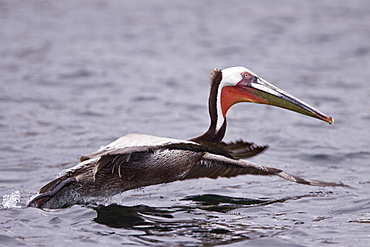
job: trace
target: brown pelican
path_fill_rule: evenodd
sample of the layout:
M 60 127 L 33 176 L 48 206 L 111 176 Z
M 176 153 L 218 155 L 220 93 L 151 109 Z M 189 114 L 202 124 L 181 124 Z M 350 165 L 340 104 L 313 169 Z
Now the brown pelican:
M 303 114 L 317 118 L 332 124 L 333 119 L 269 83 L 244 67 L 234 67 L 221 70 L 214 70 L 211 75 L 211 88 L 209 100 L 209 110 L 211 121 L 209 129 L 202 135 L 187 141 L 141 134 L 132 134 L 124 136 L 92 153 L 80 158 L 80 163 L 66 171 L 59 177 L 42 187 L 37 195 L 29 202 L 27 206 L 44 207 L 59 207 L 65 202 L 69 204 L 80 197 L 102 197 L 111 196 L 124 191 L 151 185 L 201 177 L 215 178 L 220 177 L 232 177 L 242 174 L 275 175 L 294 182 L 305 184 L 321 186 L 344 186 L 343 184 L 310 180 L 288 174 L 279 169 L 261 166 L 241 159 L 255 154 L 262 151 L 264 147 L 241 141 L 227 144 L 222 142 L 226 129 L 226 113 L 231 106 L 239 102 L 252 102 L 272 105 L 288 109 Z

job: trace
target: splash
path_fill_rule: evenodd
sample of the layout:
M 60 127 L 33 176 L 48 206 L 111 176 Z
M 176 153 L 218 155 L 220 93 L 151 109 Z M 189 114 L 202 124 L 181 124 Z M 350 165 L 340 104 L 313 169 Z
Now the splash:
M 3 199 L 2 204 L 3 208 L 12 208 L 21 207 L 18 205 L 20 201 L 20 197 L 21 195 L 19 190 L 17 190 L 8 195 L 3 195 Z

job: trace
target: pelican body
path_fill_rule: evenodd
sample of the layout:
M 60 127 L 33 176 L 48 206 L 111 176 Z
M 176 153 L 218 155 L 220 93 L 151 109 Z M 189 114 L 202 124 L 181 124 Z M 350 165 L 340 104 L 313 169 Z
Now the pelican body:
M 92 153 L 80 158 L 80 163 L 66 171 L 63 175 L 50 182 L 41 188 L 38 194 L 29 202 L 27 206 L 42 207 L 59 207 L 72 204 L 83 198 L 90 197 L 108 197 L 129 190 L 151 185 L 203 177 L 215 178 L 220 177 L 231 177 L 243 174 L 270 175 L 277 175 L 285 179 L 298 183 L 322 186 L 344 186 L 343 184 L 310 180 L 288 174 L 279 169 L 266 167 L 252 163 L 242 159 L 255 155 L 263 151 L 266 147 L 242 141 L 227 143 L 222 142 L 226 129 L 226 115 L 231 106 L 240 102 L 249 102 L 273 105 L 316 118 L 332 124 L 333 119 L 269 83 L 244 67 L 233 67 L 221 70 L 214 70 L 211 74 L 211 87 L 209 99 L 209 111 L 211 122 L 208 130 L 202 135 L 187 141 L 141 134 L 132 134 L 124 136 Z

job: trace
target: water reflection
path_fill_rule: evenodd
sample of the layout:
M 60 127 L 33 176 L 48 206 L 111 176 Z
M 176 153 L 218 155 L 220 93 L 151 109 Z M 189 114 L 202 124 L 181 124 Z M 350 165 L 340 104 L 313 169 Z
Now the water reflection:
M 205 216 L 196 218 L 194 224 L 198 220 L 206 219 L 212 216 L 207 212 L 211 212 L 216 219 L 220 215 L 224 215 L 236 209 L 252 207 L 259 207 L 271 204 L 284 202 L 290 200 L 296 200 L 307 197 L 321 197 L 332 193 L 315 192 L 299 196 L 295 196 L 276 199 L 253 199 L 249 198 L 235 197 L 213 194 L 208 194 L 187 196 L 179 201 L 187 201 L 194 202 L 189 205 L 178 205 L 170 207 L 153 207 L 145 205 L 125 206 L 114 204 L 106 205 L 89 206 L 97 212 L 97 217 L 93 220 L 97 223 L 116 228 L 132 228 L 146 226 L 152 229 L 159 224 L 165 223 L 178 224 L 186 222 L 189 222 L 189 214 L 195 215 L 195 214 Z M 185 213 L 187 215 L 182 215 L 181 213 Z M 212 229 L 216 232 L 220 231 Z
M 135 206 L 131 207 L 125 206 L 121 206 L 116 204 L 112 204 L 107 206 L 98 206 L 94 208 L 97 213 L 97 217 L 93 220 L 97 223 L 109 226 L 115 228 L 131 228 L 135 226 L 146 225 L 153 224 L 146 220 L 142 212 L 146 212 L 149 207 L 145 206 Z M 150 210 L 151 212 L 154 208 Z
M 89 206 L 97 212 L 94 222 L 114 228 L 122 228 L 128 230 L 135 230 L 135 238 L 142 243 L 162 242 L 166 243 L 176 236 L 176 241 L 187 242 L 194 244 L 194 241 L 198 241 L 204 244 L 220 243 L 227 244 L 235 243 L 246 240 L 258 238 L 262 235 L 268 235 L 275 234 L 284 230 L 281 225 L 278 227 L 274 226 L 254 224 L 245 216 L 232 213 L 228 213 L 235 209 L 254 207 L 285 201 L 292 198 L 279 199 L 279 200 L 240 198 L 214 194 L 204 194 L 189 196 L 179 200 L 187 204 L 183 205 L 175 205 L 171 207 L 153 207 L 145 205 L 125 206 L 114 204 L 107 205 Z
M 130 228 L 138 226 L 146 225 L 150 226 L 156 223 L 174 222 L 179 220 L 174 214 L 182 211 L 188 213 L 197 210 L 214 211 L 212 212 L 226 213 L 237 208 L 253 206 L 264 205 L 287 200 L 288 199 L 276 200 L 265 200 L 245 198 L 234 197 L 212 194 L 205 194 L 201 195 L 188 196 L 180 200 L 183 201 L 190 201 L 196 203 L 189 206 L 159 207 L 152 207 L 144 205 L 128 206 L 124 206 L 115 204 L 111 204 L 107 206 L 99 205 L 100 206 L 91 207 L 97 212 L 97 216 L 94 220 L 95 222 L 116 228 Z
M 225 213 L 232 210 L 245 206 L 259 205 L 263 205 L 272 202 L 268 200 L 253 199 L 247 198 L 232 197 L 220 195 L 212 194 L 205 194 L 203 195 L 188 196 L 181 200 L 185 200 L 192 201 L 198 203 L 198 207 L 202 208 L 204 210 L 210 211 L 221 212 Z

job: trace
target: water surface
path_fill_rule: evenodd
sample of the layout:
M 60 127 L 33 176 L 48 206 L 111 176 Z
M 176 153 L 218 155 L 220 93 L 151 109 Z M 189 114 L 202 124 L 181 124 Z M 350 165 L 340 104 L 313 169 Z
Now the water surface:
M 121 245 L 186 246 L 218 245 L 243 246 L 367 246 L 370 240 L 370 132 L 370 88 L 368 84 L 370 76 L 370 4 L 367 0 L 341 1 L 193 1 L 95 1 L 7 1 L 0 3 L 0 151 L 0 244 L 5 245 L 63 246 L 70 244 L 82 246 L 95 244 L 101 246 Z M 126 192 L 106 200 L 55 210 L 26 208 L 25 204 L 40 187 L 77 162 L 77 157 L 87 154 L 125 134 L 138 132 L 187 140 L 202 133 L 208 126 L 207 102 L 209 73 L 214 68 L 224 68 L 236 65 L 246 66 L 265 79 L 334 117 L 337 122 L 332 126 L 311 118 L 268 106 L 243 104 L 234 107 L 228 114 L 228 130 L 225 140 L 242 139 L 271 146 L 268 151 L 250 160 L 260 164 L 280 168 L 290 173 L 312 179 L 345 183 L 355 188 L 322 188 L 294 184 L 277 177 L 241 176 L 230 179 L 202 179 L 164 184 Z

